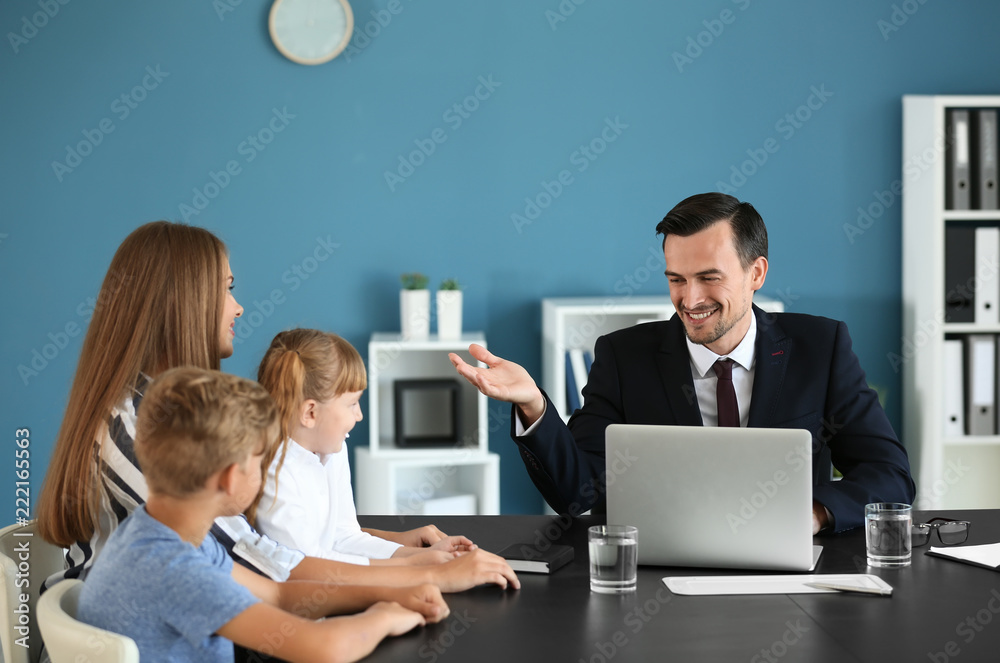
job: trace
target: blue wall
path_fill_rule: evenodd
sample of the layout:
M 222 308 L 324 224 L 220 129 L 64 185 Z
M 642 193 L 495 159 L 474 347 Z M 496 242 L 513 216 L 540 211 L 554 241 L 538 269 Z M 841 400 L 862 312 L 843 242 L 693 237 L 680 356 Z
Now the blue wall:
M 788 309 L 846 319 L 871 382 L 882 389 L 889 415 L 899 428 L 901 383 L 885 356 L 900 349 L 900 200 L 877 197 L 901 178 L 901 95 L 998 93 L 1000 3 L 911 0 L 647 2 L 515 0 L 499 3 L 416 0 L 351 0 L 357 21 L 351 52 L 319 67 L 298 66 L 281 57 L 269 41 L 265 0 L 107 3 L 12 0 L 0 4 L 2 107 L 0 168 L 5 209 L 0 223 L 2 436 L 0 484 L 10 489 L 0 506 L 0 523 L 13 520 L 15 429 L 30 428 L 34 498 L 40 486 L 78 355 L 90 305 L 118 242 L 138 224 L 159 218 L 184 219 L 213 230 L 229 244 L 239 299 L 249 314 L 277 288 L 284 303 L 241 323 L 242 343 L 223 369 L 249 377 L 273 334 L 290 326 L 313 326 L 339 332 L 363 351 L 372 331 L 398 329 L 398 274 L 424 270 L 435 283 L 453 275 L 466 284 L 466 329 L 485 329 L 491 349 L 540 375 L 540 298 L 614 293 L 658 245 L 652 229 L 668 208 L 689 194 L 723 187 L 757 206 L 771 229 L 771 270 L 763 293 L 784 299 Z M 505 513 L 537 512 L 543 506 L 502 426 L 491 432 L 490 447 L 502 455 L 502 508 Z M 567 185 L 530 224 L 511 221 L 565 169 Z M 445 140 L 400 182 L 385 179 L 437 128 Z M 70 172 L 52 166 L 96 129 L 103 138 Z M 869 205 L 877 214 L 863 234 L 849 237 L 845 230 Z M 311 263 L 319 238 L 340 245 L 326 261 Z M 273 140 L 259 149 L 248 142 L 275 119 Z M 665 279 L 644 281 L 635 294 L 665 294 Z M 472 111 L 462 117 L 449 108 L 465 102 Z M 351 442 L 367 443 L 366 421 Z M 20 374 L 35 359 L 37 375 Z M 218 176 L 234 160 L 233 176 Z M 506 421 L 507 408 L 490 405 Z

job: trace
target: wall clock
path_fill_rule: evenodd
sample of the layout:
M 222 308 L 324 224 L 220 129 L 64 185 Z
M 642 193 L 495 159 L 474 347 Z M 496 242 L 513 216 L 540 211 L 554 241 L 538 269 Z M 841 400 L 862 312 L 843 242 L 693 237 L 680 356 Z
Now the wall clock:
M 294 62 L 305 65 L 315 65 L 328 62 L 344 50 L 352 37 L 354 22 L 353 13 L 347 0 L 275 0 L 269 15 L 269 32 L 275 46 L 283 55 Z

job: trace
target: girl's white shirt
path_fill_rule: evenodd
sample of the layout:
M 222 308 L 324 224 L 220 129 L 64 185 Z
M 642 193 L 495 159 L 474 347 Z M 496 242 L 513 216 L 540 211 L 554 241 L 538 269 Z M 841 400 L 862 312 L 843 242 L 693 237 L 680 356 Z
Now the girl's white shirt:
M 368 564 L 370 559 L 383 559 L 391 557 L 401 545 L 364 533 L 358 523 L 351 485 L 351 477 L 346 444 L 336 453 L 322 455 L 309 451 L 289 438 L 285 458 L 276 482 L 275 477 L 280 451 L 268 469 L 263 495 L 257 511 L 258 529 L 274 540 L 311 556 L 351 563 Z

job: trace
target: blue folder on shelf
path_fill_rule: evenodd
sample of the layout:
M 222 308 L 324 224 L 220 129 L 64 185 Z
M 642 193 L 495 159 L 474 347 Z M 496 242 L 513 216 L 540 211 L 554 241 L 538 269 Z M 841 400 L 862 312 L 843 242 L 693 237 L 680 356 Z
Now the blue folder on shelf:
M 566 414 L 571 414 L 581 407 L 579 393 L 574 374 L 570 353 L 567 351 L 565 354 L 566 394 L 566 404 L 567 410 Z

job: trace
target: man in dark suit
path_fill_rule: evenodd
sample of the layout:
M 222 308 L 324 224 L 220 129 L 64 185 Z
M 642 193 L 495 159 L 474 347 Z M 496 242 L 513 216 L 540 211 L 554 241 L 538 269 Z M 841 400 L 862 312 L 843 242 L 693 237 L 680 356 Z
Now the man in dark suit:
M 513 404 L 512 433 L 533 482 L 555 511 L 576 515 L 588 509 L 604 510 L 605 428 L 612 423 L 676 425 L 719 425 L 808 429 L 813 435 L 813 530 L 844 530 L 863 524 L 865 503 L 881 501 L 911 503 L 915 493 L 907 458 L 858 362 L 845 323 L 805 314 L 769 314 L 752 305 L 752 294 L 762 287 L 768 270 L 766 228 L 755 208 L 723 193 L 694 195 L 678 204 L 657 226 L 663 244 L 670 294 L 676 313 L 669 321 L 643 324 L 598 338 L 582 406 L 565 425 L 555 408 L 523 368 L 474 345 L 469 351 L 489 369 L 470 366 L 454 354 L 450 356 L 458 371 L 485 395 Z M 844 475 L 840 481 L 831 481 L 830 462 Z

